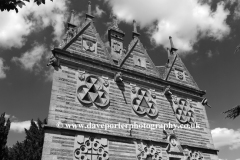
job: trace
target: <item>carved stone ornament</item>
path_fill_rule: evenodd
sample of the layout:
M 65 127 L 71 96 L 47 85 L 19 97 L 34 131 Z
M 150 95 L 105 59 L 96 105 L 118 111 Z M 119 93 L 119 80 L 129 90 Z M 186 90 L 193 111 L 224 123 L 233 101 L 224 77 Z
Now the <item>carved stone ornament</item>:
M 152 146 L 154 145 L 149 145 L 145 144 L 142 142 L 139 143 L 135 142 L 136 146 L 136 154 L 137 160 L 145 160 L 149 158 L 151 158 L 151 160 L 161 160 L 162 158 L 162 151 L 160 147 Z
M 167 130 L 163 130 L 163 134 L 164 133 L 166 137 L 163 139 L 166 139 L 169 144 L 168 145 L 166 149 L 167 152 L 178 152 L 183 153 L 183 148 L 182 148 L 180 143 L 173 129 L 169 129 Z
M 49 64 L 48 62 L 47 66 L 53 65 L 51 66 L 55 67 L 59 67 L 60 66 L 59 61 L 54 55 L 52 55 L 49 60 Z
M 73 159 L 76 160 L 109 160 L 108 145 L 108 140 L 103 138 L 99 139 L 91 137 L 86 137 L 79 135 L 76 138 L 75 136 L 74 151 L 74 155 Z
M 121 58 L 123 50 L 123 46 L 122 42 L 118 41 L 114 39 L 111 39 L 111 45 L 112 55 L 114 59 L 117 59 Z
M 96 53 L 97 49 L 97 43 L 93 41 L 89 40 L 85 38 L 83 38 L 83 43 L 82 41 L 83 45 L 83 50 L 94 53 Z
M 185 72 L 175 69 L 174 71 L 175 73 L 176 78 L 183 81 L 187 81 L 186 80 Z
M 80 102 L 84 103 L 85 104 L 93 104 L 97 106 L 98 107 L 106 107 L 109 103 L 109 87 L 108 85 L 104 85 L 106 82 L 107 81 L 102 79 L 102 78 L 92 75 L 87 74 L 83 74 L 79 77 L 84 77 L 86 78 L 82 81 L 80 81 L 80 83 L 79 87 L 77 91 L 77 96 Z
M 137 87 L 134 87 L 134 89 L 132 89 L 131 96 L 132 101 L 132 105 L 133 109 L 136 113 L 141 115 L 146 114 L 151 117 L 154 117 L 158 115 L 158 110 L 156 104 L 156 99 L 152 98 L 151 93 L 151 92 L 145 89 Z
M 201 152 L 197 151 L 192 151 L 188 149 L 183 150 L 187 153 L 185 155 L 185 160 L 204 160 L 204 157 L 203 157 Z
M 176 117 L 180 123 L 184 124 L 188 123 L 191 124 L 195 123 L 195 115 L 193 107 L 191 105 L 190 100 L 177 97 L 177 96 L 172 95 L 171 98 L 172 96 L 172 106 L 175 113 Z

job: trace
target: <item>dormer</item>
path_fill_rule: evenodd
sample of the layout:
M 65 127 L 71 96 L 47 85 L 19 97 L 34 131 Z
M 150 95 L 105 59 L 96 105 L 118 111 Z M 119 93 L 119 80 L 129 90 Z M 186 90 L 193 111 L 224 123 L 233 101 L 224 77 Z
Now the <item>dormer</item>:
M 123 39 L 125 35 L 125 33 L 118 28 L 118 22 L 116 16 L 113 16 L 113 21 L 111 26 L 109 27 L 108 32 L 108 37 L 110 45 L 110 51 L 114 64 L 118 65 L 124 53 L 123 50 Z

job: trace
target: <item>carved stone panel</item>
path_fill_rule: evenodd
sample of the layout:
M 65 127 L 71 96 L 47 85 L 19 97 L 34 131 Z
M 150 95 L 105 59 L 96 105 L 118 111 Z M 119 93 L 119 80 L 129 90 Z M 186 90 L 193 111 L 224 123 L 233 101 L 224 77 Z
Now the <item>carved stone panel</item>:
M 134 55 L 133 57 L 134 65 L 137 66 L 141 67 L 146 68 L 146 58 Z
M 109 158 L 109 154 L 108 150 L 109 146 L 108 144 L 108 140 L 104 138 L 99 139 L 92 137 L 85 137 L 81 135 L 79 135 L 75 137 L 74 150 L 74 160 L 108 160 Z
M 166 137 L 163 139 L 166 139 L 168 143 L 168 145 L 166 149 L 167 152 L 182 153 L 183 153 L 183 149 L 173 129 L 166 129 L 168 130 L 163 130 L 163 134 L 164 133 Z
M 182 81 L 186 81 L 186 77 L 185 72 L 181 70 L 176 69 L 174 70 L 176 78 Z
M 94 41 L 86 38 L 83 38 L 82 41 L 83 46 L 83 50 L 94 53 L 98 52 L 97 51 L 97 42 Z
M 195 115 L 193 107 L 192 107 L 189 99 L 180 98 L 176 96 L 172 95 L 172 106 L 175 113 L 176 117 L 180 123 L 184 124 L 188 123 L 193 124 L 191 123 L 195 123 Z
M 79 101 L 84 104 L 93 104 L 97 106 L 98 107 L 106 107 L 109 103 L 109 87 L 108 80 L 103 78 L 98 77 L 94 75 L 85 74 L 84 72 L 79 72 L 79 76 L 80 84 L 77 91 L 77 96 Z
M 158 146 L 155 146 L 151 144 L 150 145 L 142 142 L 135 142 L 136 146 L 136 156 L 137 160 L 144 160 L 148 159 L 155 160 L 161 160 L 162 158 L 162 148 Z
M 190 150 L 186 148 L 185 150 L 184 148 L 185 156 L 186 158 L 184 159 L 189 160 L 204 160 L 204 158 L 201 152 L 200 151 L 196 151 Z
M 113 59 L 118 60 L 121 58 L 123 50 L 123 43 L 114 39 L 111 39 L 111 54 L 112 52 Z
M 155 94 L 150 92 L 150 91 L 143 88 L 141 88 L 133 86 L 132 89 L 131 95 L 132 103 L 133 110 L 138 114 L 142 115 L 146 114 L 151 117 L 154 117 L 158 115 L 158 110 L 156 104 L 156 98 Z

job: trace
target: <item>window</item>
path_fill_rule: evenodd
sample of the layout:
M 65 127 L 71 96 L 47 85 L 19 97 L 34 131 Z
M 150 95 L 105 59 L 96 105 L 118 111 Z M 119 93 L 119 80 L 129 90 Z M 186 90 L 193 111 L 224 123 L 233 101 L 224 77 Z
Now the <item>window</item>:
M 133 57 L 134 65 L 137 66 L 141 67 L 146 68 L 146 58 L 134 55 Z

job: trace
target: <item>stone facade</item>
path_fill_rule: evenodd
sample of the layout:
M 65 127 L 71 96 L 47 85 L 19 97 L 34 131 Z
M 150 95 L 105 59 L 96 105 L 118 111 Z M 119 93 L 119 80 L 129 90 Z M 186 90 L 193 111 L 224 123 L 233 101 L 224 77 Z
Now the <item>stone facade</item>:
M 127 49 L 123 49 L 124 32 L 118 28 L 117 21 L 114 16 L 112 26 L 108 27 L 109 43 L 110 47 L 105 46 L 96 30 L 92 21 L 94 17 L 91 14 L 91 6 L 89 5 L 88 11 L 85 22 L 80 26 L 75 26 L 73 20 L 73 15 L 68 25 L 68 29 L 60 45 L 52 50 L 53 55 L 48 65 L 52 65 L 54 68 L 51 98 L 48 119 L 48 123 L 45 127 L 45 135 L 42 159 L 47 160 L 159 160 L 218 160 L 217 151 L 214 147 L 209 125 L 205 109 L 206 101 L 204 97 L 205 92 L 200 90 L 183 63 L 176 51 L 170 37 L 171 47 L 168 51 L 168 62 L 166 66 L 155 66 L 142 44 L 140 40 L 140 34 L 137 32 L 135 20 L 134 23 L 133 38 Z M 185 128 L 173 130 L 171 127 L 166 129 L 160 127 L 155 129 L 143 128 L 134 127 L 134 124 L 169 124 L 169 122 L 176 125 L 185 124 L 194 125 L 199 124 L 201 128 Z M 112 124 L 111 128 L 101 127 L 100 124 Z M 75 124 L 75 126 L 67 126 L 67 124 Z M 121 123 L 124 127 L 119 127 Z

